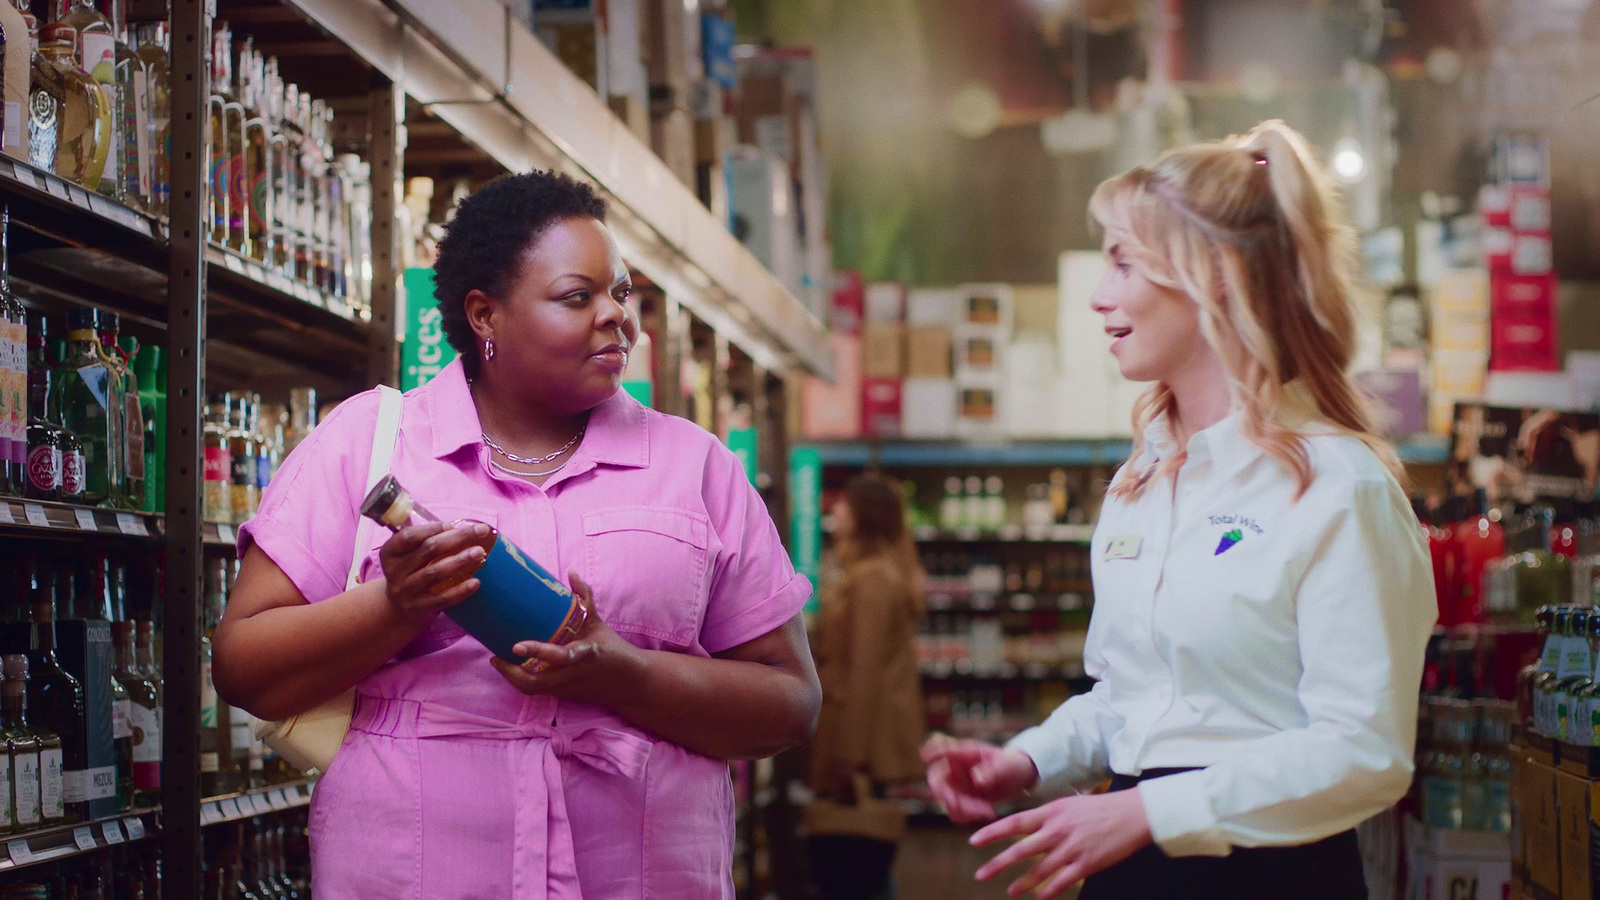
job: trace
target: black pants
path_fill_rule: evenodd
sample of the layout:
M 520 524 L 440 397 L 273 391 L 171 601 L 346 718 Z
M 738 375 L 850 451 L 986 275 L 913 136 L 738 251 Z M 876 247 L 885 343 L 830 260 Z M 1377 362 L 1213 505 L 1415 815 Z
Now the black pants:
M 838 835 L 817 835 L 808 839 L 814 882 L 824 900 L 873 900 L 885 895 L 898 844 L 858 837 Z
M 1311 844 L 1296 847 L 1236 848 L 1226 857 L 1169 857 L 1156 845 L 1147 846 L 1119 864 L 1087 880 L 1080 900 L 1260 900 L 1364 900 L 1368 897 L 1356 834 L 1351 830 Z M 1128 790 L 1141 781 L 1189 770 L 1149 770 L 1140 777 L 1115 776 L 1111 791 Z

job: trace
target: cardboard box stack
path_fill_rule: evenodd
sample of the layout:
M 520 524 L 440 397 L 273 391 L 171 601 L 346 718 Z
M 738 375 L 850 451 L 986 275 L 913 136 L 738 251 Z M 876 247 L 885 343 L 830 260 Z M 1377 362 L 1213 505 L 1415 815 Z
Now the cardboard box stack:
M 1446 436 L 1450 433 L 1455 402 L 1481 398 L 1489 359 L 1490 321 L 1490 281 L 1488 273 L 1480 268 L 1457 268 L 1443 271 L 1431 292 L 1430 317 L 1432 324 L 1431 383 L 1429 394 L 1429 430 Z
M 953 374 L 953 322 L 958 302 L 958 290 L 945 288 L 912 289 L 907 295 L 907 374 L 902 393 L 902 431 L 908 438 L 945 439 L 955 436 L 957 396 Z
M 1492 894 L 1481 891 L 1475 896 L 1524 898 L 1528 900 L 1591 900 L 1600 884 L 1600 755 L 1595 748 L 1576 746 L 1526 731 L 1512 743 L 1510 862 L 1510 889 L 1504 894 L 1495 886 Z
M 1482 242 L 1485 263 L 1489 271 L 1492 332 L 1490 368 L 1497 371 L 1555 371 L 1561 369 L 1558 350 L 1557 279 L 1554 275 L 1548 149 L 1542 137 L 1505 131 L 1496 137 L 1492 150 L 1491 182 L 1480 191 L 1479 207 L 1483 220 Z
M 798 299 L 804 300 L 803 253 L 799 240 L 798 223 L 786 163 L 756 146 L 740 145 L 731 149 L 726 158 L 726 180 L 729 188 L 730 230 L 773 275 Z
M 958 402 L 956 432 L 960 438 L 995 438 L 1005 436 L 1004 421 L 1002 414 L 1003 374 L 1014 324 L 1014 296 L 1010 286 L 1002 284 L 964 285 L 957 297 L 956 317 L 953 328 L 954 372 Z
M 643 58 L 647 76 L 652 147 L 678 180 L 691 189 L 696 187 L 695 128 L 691 108 L 694 86 L 703 76 L 704 69 L 700 51 L 701 24 L 698 0 L 638 0 L 643 3 Z
M 649 98 L 643 56 L 644 4 L 654 0 L 532 0 L 532 4 L 511 4 L 513 10 L 529 10 L 526 23 L 569 69 L 589 83 L 636 136 L 648 143 L 650 139 L 648 111 Z

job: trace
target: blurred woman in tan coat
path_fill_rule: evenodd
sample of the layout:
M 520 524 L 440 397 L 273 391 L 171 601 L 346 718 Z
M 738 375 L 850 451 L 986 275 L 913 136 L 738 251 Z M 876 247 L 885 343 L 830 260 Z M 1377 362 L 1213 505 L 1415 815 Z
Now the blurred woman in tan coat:
M 923 605 L 924 576 L 906 526 L 902 500 L 893 482 L 869 473 L 852 479 L 832 513 L 840 576 L 825 590 L 816 653 L 824 700 L 813 750 L 811 787 L 820 796 L 843 803 L 859 802 L 857 789 L 862 775 L 875 796 L 882 797 L 887 784 L 919 781 L 924 771 L 919 752 L 925 733 L 925 717 L 914 640 Z M 819 888 L 829 900 L 879 897 L 886 887 L 897 844 L 887 841 L 847 835 L 812 835 L 812 867 Z

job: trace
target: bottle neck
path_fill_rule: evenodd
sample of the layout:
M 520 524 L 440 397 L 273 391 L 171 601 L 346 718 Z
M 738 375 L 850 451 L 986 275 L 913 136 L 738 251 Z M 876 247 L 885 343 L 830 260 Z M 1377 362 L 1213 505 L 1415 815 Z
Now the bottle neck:
M 33 612 L 36 650 L 39 656 L 53 658 L 56 647 L 56 623 L 53 604 L 46 595 L 34 597 Z
M 26 692 L 26 681 L 22 679 L 7 679 L 0 691 L 0 719 L 8 728 L 27 727 Z

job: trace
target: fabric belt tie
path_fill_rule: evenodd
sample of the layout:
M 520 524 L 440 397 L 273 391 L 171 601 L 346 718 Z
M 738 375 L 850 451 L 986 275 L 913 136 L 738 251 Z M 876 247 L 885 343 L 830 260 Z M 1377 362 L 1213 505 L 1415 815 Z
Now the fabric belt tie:
M 596 724 L 568 727 L 538 723 L 516 723 L 469 713 L 438 703 L 358 695 L 350 728 L 374 735 L 417 740 L 457 738 L 521 741 L 525 744 L 515 765 L 522 777 L 514 778 L 515 839 L 513 845 L 513 887 L 516 900 L 579 900 L 573 844 L 562 779 L 561 761 L 571 759 L 606 773 L 637 781 L 643 777 L 654 743 L 637 734 Z

